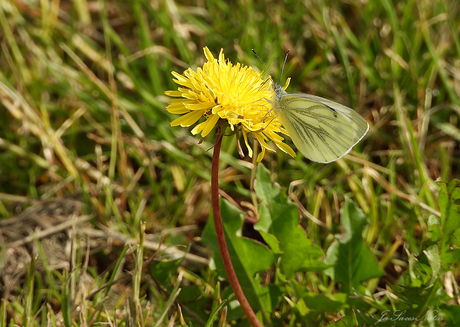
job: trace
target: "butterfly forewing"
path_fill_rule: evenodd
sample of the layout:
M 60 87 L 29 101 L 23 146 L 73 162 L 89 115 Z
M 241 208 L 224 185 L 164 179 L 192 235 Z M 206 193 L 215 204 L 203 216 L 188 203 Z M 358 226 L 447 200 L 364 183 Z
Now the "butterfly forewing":
M 324 163 L 332 162 L 342 157 L 350 151 L 352 147 L 362 139 L 367 132 L 368 128 L 367 122 L 357 113 L 351 109 L 329 100 L 311 95 L 300 93 L 284 93 L 275 107 L 275 109 L 283 125 L 296 146 L 301 152 L 305 156 L 311 160 Z

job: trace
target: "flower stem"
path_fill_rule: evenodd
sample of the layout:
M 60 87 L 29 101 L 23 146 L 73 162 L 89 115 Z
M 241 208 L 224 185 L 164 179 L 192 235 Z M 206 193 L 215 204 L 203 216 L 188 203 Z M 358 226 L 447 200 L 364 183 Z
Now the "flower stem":
M 226 243 L 220 212 L 218 179 L 219 165 L 219 161 L 222 139 L 221 129 L 219 128 L 216 139 L 216 143 L 214 149 L 212 163 L 211 189 L 212 197 L 213 216 L 216 234 L 219 248 L 222 260 L 231 286 L 240 305 L 253 327 L 263 327 L 263 326 L 255 314 L 246 298 L 240 285 L 232 264 Z

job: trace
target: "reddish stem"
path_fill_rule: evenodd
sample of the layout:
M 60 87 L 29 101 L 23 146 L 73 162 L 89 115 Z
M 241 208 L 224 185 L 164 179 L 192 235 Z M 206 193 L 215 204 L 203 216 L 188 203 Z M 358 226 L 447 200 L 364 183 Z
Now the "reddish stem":
M 216 143 L 214 149 L 212 163 L 211 190 L 212 198 L 213 216 L 216 234 L 219 248 L 222 260 L 231 286 L 240 305 L 253 327 L 263 327 L 263 326 L 256 316 L 245 296 L 243 291 L 240 285 L 232 264 L 226 243 L 220 212 L 218 179 L 220 150 L 221 148 L 222 136 L 219 129 L 216 139 Z

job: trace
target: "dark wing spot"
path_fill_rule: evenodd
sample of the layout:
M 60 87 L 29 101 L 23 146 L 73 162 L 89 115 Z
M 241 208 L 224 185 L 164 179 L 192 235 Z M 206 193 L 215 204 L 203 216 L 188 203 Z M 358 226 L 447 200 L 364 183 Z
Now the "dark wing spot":
M 331 107 L 327 105 L 322 103 L 322 104 L 328 108 L 332 111 L 333 111 L 334 115 L 334 118 L 338 118 L 338 115 L 336 110 Z

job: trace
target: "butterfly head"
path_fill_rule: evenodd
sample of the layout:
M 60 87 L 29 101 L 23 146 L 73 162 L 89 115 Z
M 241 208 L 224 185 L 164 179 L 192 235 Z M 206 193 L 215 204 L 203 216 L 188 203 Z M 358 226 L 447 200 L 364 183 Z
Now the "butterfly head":
M 280 101 L 286 92 L 282 86 L 281 85 L 281 84 L 276 81 L 272 81 L 272 85 L 274 94 L 273 95 L 273 99 L 275 102 Z

